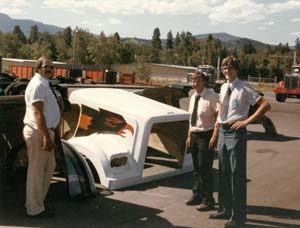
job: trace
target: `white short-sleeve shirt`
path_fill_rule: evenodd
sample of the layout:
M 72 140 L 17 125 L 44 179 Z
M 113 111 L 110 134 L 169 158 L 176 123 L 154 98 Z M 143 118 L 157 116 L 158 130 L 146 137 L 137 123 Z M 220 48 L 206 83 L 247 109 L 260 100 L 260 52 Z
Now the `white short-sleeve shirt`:
M 222 85 L 220 93 L 221 112 L 218 119 L 218 123 L 233 123 L 233 122 L 247 119 L 250 107 L 250 105 L 254 105 L 256 103 L 262 98 L 259 94 L 254 91 L 248 83 L 236 78 L 230 83 L 228 82 Z M 227 107 L 226 105 L 222 105 L 224 101 L 227 91 L 229 85 L 232 92 L 230 98 L 227 117 L 225 116 Z
M 45 119 L 47 128 L 54 128 L 58 126 L 60 119 L 60 112 L 58 104 L 56 98 L 53 93 L 49 85 L 49 81 L 40 75 L 41 74 L 36 73 L 29 83 L 26 89 L 25 93 L 26 111 L 24 119 L 24 123 L 36 129 L 37 129 L 37 125 L 33 112 L 32 104 L 38 101 L 44 102 L 44 107 L 43 112 Z
M 213 91 L 209 89 L 205 88 L 204 88 L 202 92 L 200 94 L 201 97 L 198 103 L 196 126 L 191 126 L 191 120 L 190 123 L 190 131 L 193 132 L 202 132 L 214 129 L 215 124 L 216 120 L 217 107 L 218 99 L 218 95 Z M 189 113 L 192 115 L 195 99 L 195 98 L 197 94 L 196 91 L 191 97 L 189 105 Z

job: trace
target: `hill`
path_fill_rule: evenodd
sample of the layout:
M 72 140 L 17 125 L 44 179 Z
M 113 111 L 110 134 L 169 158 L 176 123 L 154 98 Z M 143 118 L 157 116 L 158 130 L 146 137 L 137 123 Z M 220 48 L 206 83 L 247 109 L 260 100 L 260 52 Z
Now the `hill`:
M 10 32 L 13 30 L 14 26 L 19 25 L 21 29 L 27 37 L 29 35 L 31 26 L 35 24 L 37 25 L 40 32 L 49 32 L 50 34 L 54 34 L 58 32 L 63 30 L 63 28 L 57 26 L 46 24 L 32 20 L 14 19 L 5 14 L 0 13 L 0 31 L 5 32 Z M 223 45 L 227 47 L 238 48 L 242 46 L 247 42 L 252 43 L 254 47 L 259 49 L 265 47 L 267 44 L 254 40 L 246 38 L 242 38 L 225 33 L 211 33 L 214 39 L 219 39 Z M 140 44 L 151 43 L 151 40 L 136 38 L 125 37 L 127 38 L 122 38 L 122 41 L 131 41 L 135 43 Z M 199 40 L 203 40 L 207 38 L 209 34 L 199 34 L 193 36 Z M 162 40 L 163 46 L 167 40 Z
M 39 22 L 32 20 L 18 19 L 14 19 L 5 14 L 1 13 L 0 14 L 0 31 L 5 32 L 3 33 L 10 32 L 13 30 L 14 26 L 19 25 L 21 29 L 27 37 L 29 35 L 31 26 L 35 25 L 36 24 L 37 25 L 40 32 L 49 32 L 50 34 L 54 34 L 58 32 L 63 30 L 64 29 L 57 26 L 51 25 L 50 25 Z
M 268 44 L 263 43 L 258 41 L 246 38 L 243 38 L 235 36 L 225 33 L 211 33 L 214 39 L 219 39 L 222 43 L 224 45 L 227 47 L 231 47 L 238 48 L 242 46 L 243 46 L 243 44 L 251 42 L 250 43 L 256 48 L 262 48 L 267 46 Z M 211 34 L 201 34 L 197 35 L 194 35 L 194 37 L 198 40 L 205 40 Z

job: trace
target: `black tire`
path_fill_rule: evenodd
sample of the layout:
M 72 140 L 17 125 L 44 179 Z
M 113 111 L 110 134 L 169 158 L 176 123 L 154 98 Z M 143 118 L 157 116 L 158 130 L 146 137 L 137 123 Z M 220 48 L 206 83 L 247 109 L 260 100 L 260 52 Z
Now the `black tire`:
M 24 95 L 25 93 L 26 88 L 28 84 L 28 81 L 22 81 L 18 82 L 15 82 L 11 84 L 7 87 L 6 87 L 5 91 L 5 95 Z
M 285 101 L 287 97 L 285 94 L 276 94 L 276 100 L 279 102 L 285 102 Z
M 11 174 L 9 173 L 11 169 L 11 165 L 9 161 L 10 152 L 11 152 L 9 145 L 7 141 L 7 140 L 1 132 L 0 134 L 0 149 L 1 147 L 0 154 L 0 192 L 4 191 L 8 186 L 9 180 L 9 178 Z

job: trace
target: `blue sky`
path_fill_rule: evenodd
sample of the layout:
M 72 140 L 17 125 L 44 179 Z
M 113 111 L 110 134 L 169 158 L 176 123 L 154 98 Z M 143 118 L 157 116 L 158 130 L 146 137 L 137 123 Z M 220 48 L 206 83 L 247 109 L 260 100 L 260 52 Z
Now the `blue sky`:
M 177 32 L 188 31 L 195 35 L 199 34 L 219 32 L 224 32 L 241 37 L 253 39 L 269 44 L 288 43 L 294 45 L 296 38 L 300 36 L 300 0 L 122 0 L 7 0 L 0 0 L 0 12 L 4 13 L 16 19 L 30 19 L 63 27 L 71 26 L 73 29 L 77 26 L 85 29 L 93 33 L 98 34 L 103 30 L 107 36 L 118 31 L 121 37 L 134 37 L 151 39 L 154 28 L 159 27 L 161 34 L 161 38 L 166 38 L 167 31 L 171 30 L 174 36 Z

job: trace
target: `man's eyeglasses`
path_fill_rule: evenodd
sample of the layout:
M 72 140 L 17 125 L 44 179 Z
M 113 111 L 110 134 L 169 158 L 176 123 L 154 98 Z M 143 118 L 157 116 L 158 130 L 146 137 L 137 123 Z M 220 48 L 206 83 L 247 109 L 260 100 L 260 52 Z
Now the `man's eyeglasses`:
M 53 70 L 54 68 L 54 66 L 49 65 L 45 65 L 41 67 L 44 68 L 48 68 Z

